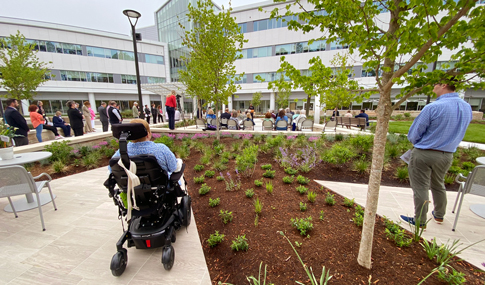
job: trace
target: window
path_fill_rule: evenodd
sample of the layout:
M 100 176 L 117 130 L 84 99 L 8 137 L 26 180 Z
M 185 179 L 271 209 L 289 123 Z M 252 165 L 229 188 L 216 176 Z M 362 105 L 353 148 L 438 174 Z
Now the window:
M 147 77 L 147 81 L 149 84 L 158 83 L 165 83 L 166 81 L 166 79 L 165 78 L 157 77 Z M 135 84 L 136 82 L 136 76 L 135 78 Z
M 268 21 L 266 18 L 265 20 L 255 21 L 254 22 L 254 31 L 260 31 L 267 30 L 268 28 Z
M 86 74 L 85 72 L 73 71 L 60 71 L 61 75 L 61 81 L 87 81 Z
M 240 59 L 244 59 L 248 58 L 248 50 L 242 50 L 241 52 L 237 52 L 236 55 L 238 56 L 242 54 L 242 58 L 237 58 Z
M 119 54 L 119 59 L 134 61 L 134 53 L 132 52 L 124 51 L 120 51 Z
M 343 45 L 338 38 L 336 42 L 331 42 L 330 47 L 331 50 L 345 49 L 348 48 L 348 45 Z
M 376 74 L 375 70 L 369 69 L 367 70 L 362 70 L 362 77 L 375 77 L 376 75 Z
M 94 47 L 93 49 L 92 47 L 93 53 L 93 55 L 96 57 L 104 58 L 106 57 L 104 51 L 104 50 L 105 49 L 101 48 Z
M 164 64 L 164 60 L 163 56 L 156 55 L 152 55 L 146 54 L 145 57 L 147 63 L 160 64 Z
M 309 52 L 324 51 L 326 50 L 326 41 L 322 40 L 318 40 L 320 41 L 315 41 L 310 44 L 308 44 L 308 50 Z
M 456 61 L 452 61 L 450 62 L 437 62 L 436 67 L 437 70 L 440 70 L 447 71 L 454 68 L 457 62 Z
M 256 48 L 252 49 L 252 58 L 258 58 L 272 56 L 272 48 L 270 47 L 259 47 L 261 48 Z
M 239 23 L 238 26 L 240 27 L 241 31 L 241 33 L 246 33 L 247 31 L 247 23 Z
M 62 43 L 63 51 L 64 54 L 76 54 L 76 49 L 75 45 L 64 43 Z
M 241 78 L 241 80 L 235 81 L 236 84 L 240 84 L 247 83 L 247 76 L 245 73 Z M 236 76 L 239 76 L 239 74 L 236 74 Z
M 55 52 L 59 53 L 63 53 L 63 51 L 62 44 L 60 43 L 55 43 Z
M 255 77 L 259 76 L 267 82 L 272 81 L 271 74 L 269 73 L 256 73 L 258 74 L 253 74 L 253 82 L 263 82 L 259 80 Z
M 122 83 L 123 84 L 136 84 L 136 76 L 134 75 L 121 75 Z
M 296 52 L 296 44 L 286 44 L 284 45 L 280 45 L 276 46 L 276 55 L 282 55 L 291 54 L 295 54 Z

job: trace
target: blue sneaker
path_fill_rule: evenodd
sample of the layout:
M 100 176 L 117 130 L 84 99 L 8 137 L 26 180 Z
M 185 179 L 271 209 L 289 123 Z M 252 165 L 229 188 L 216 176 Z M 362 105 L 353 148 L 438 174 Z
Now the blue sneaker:
M 400 218 L 407 223 L 408 223 L 415 226 L 416 225 L 414 217 L 410 217 L 402 215 L 400 215 Z M 426 225 L 425 223 L 421 223 L 419 228 L 426 229 Z
M 434 218 L 435 222 L 437 222 L 439 224 L 443 223 L 444 219 L 443 218 L 439 218 L 435 216 L 434 211 L 432 211 L 432 214 Z

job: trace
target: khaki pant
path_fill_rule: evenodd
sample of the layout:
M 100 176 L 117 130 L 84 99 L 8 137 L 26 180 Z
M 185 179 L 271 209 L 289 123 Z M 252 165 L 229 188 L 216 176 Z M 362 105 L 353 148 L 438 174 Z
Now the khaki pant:
M 415 149 L 412 150 L 411 158 L 409 164 L 409 174 L 410 184 L 413 190 L 414 195 L 415 219 L 420 221 L 421 224 L 425 223 L 428 210 L 429 190 L 431 189 L 433 200 L 435 216 L 439 218 L 443 218 L 446 212 L 447 199 L 446 194 L 446 189 L 444 183 L 444 178 L 448 170 L 452 163 L 453 158 L 453 154 L 439 151 Z
M 85 133 L 92 132 L 94 131 L 92 127 L 91 119 L 90 115 L 89 117 L 85 117 L 84 131 Z

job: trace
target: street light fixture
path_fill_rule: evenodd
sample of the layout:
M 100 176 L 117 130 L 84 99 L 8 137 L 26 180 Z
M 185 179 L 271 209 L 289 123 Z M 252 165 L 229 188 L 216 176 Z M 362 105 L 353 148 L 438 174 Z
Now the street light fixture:
M 133 39 L 134 55 L 135 60 L 136 78 L 139 104 L 138 105 L 138 110 L 140 113 L 140 118 L 143 119 L 145 118 L 144 114 L 142 110 L 143 104 L 142 99 L 139 70 L 138 57 L 136 41 L 136 38 L 135 27 L 141 15 L 139 12 L 132 10 L 127 9 L 123 11 L 123 14 L 127 16 L 129 20 L 130 24 L 132 28 L 132 35 Z M 136 19 L 134 23 L 133 24 L 132 19 Z

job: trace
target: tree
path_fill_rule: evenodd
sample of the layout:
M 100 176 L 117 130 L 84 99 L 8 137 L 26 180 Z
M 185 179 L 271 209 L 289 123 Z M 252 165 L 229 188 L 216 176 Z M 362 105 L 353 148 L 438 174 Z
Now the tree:
M 294 4 L 302 11 L 299 15 L 299 21 L 289 21 L 288 28 L 294 30 L 301 30 L 305 33 L 316 29 L 325 33 L 318 39 L 348 45 L 349 53 L 359 57 L 363 64 L 364 70 L 373 70 L 376 75 L 376 88 L 364 90 L 366 96 L 373 92 L 378 92 L 380 96 L 376 111 L 377 121 L 374 143 L 371 172 L 369 178 L 367 199 L 358 262 L 362 266 L 371 269 L 371 254 L 374 228 L 389 120 L 393 110 L 397 108 L 407 99 L 416 94 L 430 94 L 435 83 L 443 82 L 447 83 L 454 79 L 458 79 L 457 87 L 461 89 L 466 88 L 485 89 L 485 83 L 481 79 L 485 77 L 485 6 L 475 7 L 476 0 L 443 1 L 393 0 L 372 1 L 346 0 L 335 1 L 325 0 L 308 0 L 308 4 L 297 1 L 287 5 L 285 15 L 296 14 L 290 10 Z M 428 67 L 434 62 L 447 50 L 453 52 L 450 58 L 455 63 L 453 68 L 432 70 Z M 401 86 L 398 102 L 393 106 L 391 100 L 391 88 Z M 277 7 L 272 12 L 272 17 L 280 17 Z M 278 3 L 285 0 L 273 0 Z
M 228 103 L 228 98 L 242 87 L 234 82 L 240 80 L 243 74 L 236 76 L 236 70 L 234 65 L 235 59 L 243 57 L 240 53 L 244 42 L 244 36 L 231 14 L 232 8 L 220 11 L 214 11 L 214 7 L 211 1 L 202 0 L 197 2 L 197 7 L 189 6 L 188 20 L 193 23 L 193 28 L 185 32 L 182 38 L 183 44 L 191 50 L 188 58 L 183 59 L 188 69 L 179 71 L 180 75 L 180 79 L 187 87 L 186 91 L 189 96 L 198 98 L 206 101 L 206 104 L 213 103 L 215 108 L 217 132 L 217 138 L 220 138 L 218 112 L 222 105 Z
M 14 98 L 18 100 L 27 99 L 33 99 L 36 90 L 40 85 L 49 80 L 50 71 L 48 69 L 46 63 L 39 61 L 36 55 L 33 44 L 28 44 L 24 36 L 18 30 L 16 35 L 11 35 L 5 38 L 0 38 L 0 73 L 1 75 L 0 86 L 6 89 L 9 94 L 1 96 Z
M 259 110 L 259 108 L 258 108 L 261 103 L 261 99 L 262 95 L 261 92 L 255 92 L 253 95 L 251 102 L 251 103 L 255 109 Z

